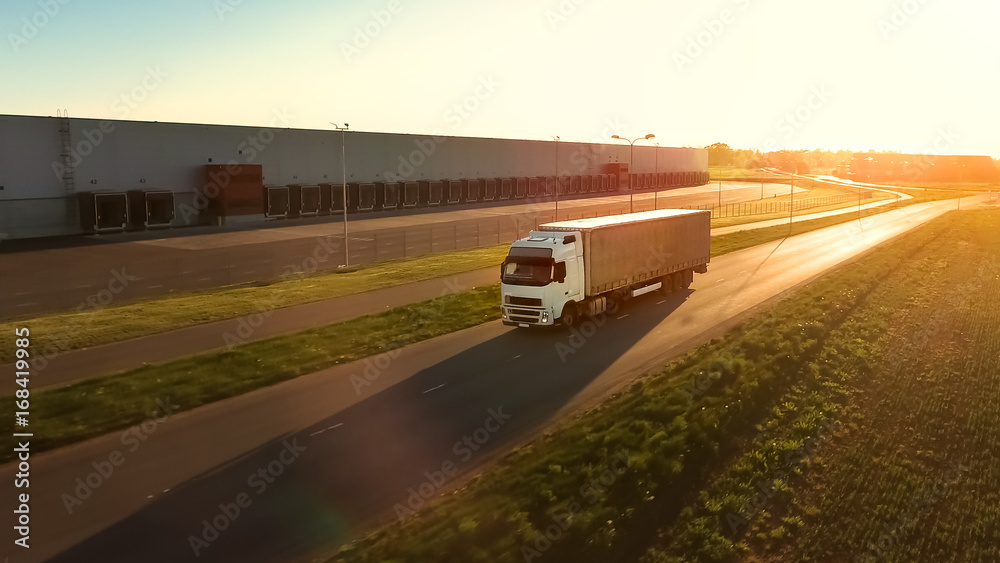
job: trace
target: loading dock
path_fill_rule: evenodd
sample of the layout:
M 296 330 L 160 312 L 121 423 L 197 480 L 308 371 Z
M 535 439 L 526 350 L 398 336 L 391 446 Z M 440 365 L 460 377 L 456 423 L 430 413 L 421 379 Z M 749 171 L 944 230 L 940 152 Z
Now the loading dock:
M 402 190 L 402 208 L 412 208 L 417 207 L 420 197 L 420 184 L 417 182 L 404 182 Z
M 79 192 L 81 226 L 86 232 L 95 233 L 124 231 L 128 223 L 128 212 L 127 197 L 125 193 Z
M 465 202 L 470 203 L 474 203 L 479 201 L 481 197 L 481 182 L 477 179 L 469 179 L 463 181 L 465 188 Z
M 265 194 L 265 218 L 287 218 L 289 209 L 289 190 L 287 186 L 267 186 L 264 188 Z
M 529 192 L 530 180 L 525 177 L 520 177 L 515 179 L 515 199 L 522 199 L 526 197 Z
M 175 213 L 173 192 L 165 190 L 131 190 L 127 192 L 129 225 L 133 229 L 168 228 L 172 225 Z

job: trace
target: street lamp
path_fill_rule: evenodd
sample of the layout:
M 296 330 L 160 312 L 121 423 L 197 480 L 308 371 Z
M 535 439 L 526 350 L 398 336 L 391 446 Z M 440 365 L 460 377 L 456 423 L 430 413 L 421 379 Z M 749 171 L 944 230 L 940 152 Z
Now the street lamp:
M 794 214 L 794 177 L 790 181 L 790 211 L 789 232 L 791 232 Z
M 655 141 L 654 144 L 657 147 L 655 151 L 655 163 L 654 167 L 655 171 L 654 176 L 654 210 L 658 210 L 657 198 L 659 189 L 661 187 L 659 182 L 658 165 L 658 158 L 660 143 Z
M 648 134 L 643 137 L 640 137 L 630 141 L 617 135 L 612 135 L 612 139 L 628 141 L 630 145 L 629 178 L 630 204 L 630 213 L 633 213 L 633 192 L 634 192 L 632 183 L 633 171 L 632 173 L 634 143 L 640 140 L 646 139 L 647 140 L 655 137 L 655 134 Z
M 560 188 L 559 169 L 558 146 L 560 140 L 560 136 L 552 136 L 555 142 L 555 169 L 556 173 L 555 196 L 555 221 L 558 221 L 559 186 Z
M 349 254 L 348 231 L 347 217 L 348 197 L 346 177 L 346 132 L 350 124 L 345 123 L 342 127 L 339 124 L 330 122 L 336 129 L 342 133 L 342 195 L 344 242 L 345 256 L 345 267 L 349 267 Z

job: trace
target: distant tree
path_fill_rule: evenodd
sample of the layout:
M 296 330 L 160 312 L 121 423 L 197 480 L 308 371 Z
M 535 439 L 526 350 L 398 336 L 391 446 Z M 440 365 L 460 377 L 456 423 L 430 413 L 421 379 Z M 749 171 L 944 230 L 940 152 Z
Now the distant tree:
M 767 165 L 787 172 L 798 173 L 808 173 L 810 168 L 806 161 L 806 156 L 809 151 L 791 151 L 783 150 L 766 154 L 765 158 Z
M 762 159 L 759 151 L 746 149 L 734 149 L 733 166 L 737 168 L 750 169 L 760 168 L 761 166 Z
M 733 149 L 726 144 L 720 142 L 708 146 L 707 148 L 709 152 L 709 166 L 732 166 L 734 153 Z

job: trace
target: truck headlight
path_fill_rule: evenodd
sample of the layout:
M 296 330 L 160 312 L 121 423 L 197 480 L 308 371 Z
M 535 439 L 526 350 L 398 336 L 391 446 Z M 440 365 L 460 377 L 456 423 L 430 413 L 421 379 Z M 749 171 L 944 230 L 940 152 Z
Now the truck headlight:
M 548 311 L 543 311 L 541 317 L 542 324 L 543 323 L 548 323 L 550 319 L 550 315 Z
M 501 307 L 502 318 L 504 319 L 508 319 L 508 315 L 506 309 L 503 307 Z

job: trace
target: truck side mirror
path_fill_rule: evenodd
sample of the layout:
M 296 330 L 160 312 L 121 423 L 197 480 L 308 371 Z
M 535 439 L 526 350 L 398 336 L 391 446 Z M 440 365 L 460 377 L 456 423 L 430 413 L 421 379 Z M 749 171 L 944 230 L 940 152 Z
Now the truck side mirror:
M 501 282 L 503 281 L 504 273 L 506 265 L 506 262 L 500 264 L 500 278 Z
M 554 265 L 554 269 L 553 276 L 554 281 L 558 283 L 564 283 L 567 275 L 567 270 L 565 262 L 559 262 Z

